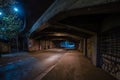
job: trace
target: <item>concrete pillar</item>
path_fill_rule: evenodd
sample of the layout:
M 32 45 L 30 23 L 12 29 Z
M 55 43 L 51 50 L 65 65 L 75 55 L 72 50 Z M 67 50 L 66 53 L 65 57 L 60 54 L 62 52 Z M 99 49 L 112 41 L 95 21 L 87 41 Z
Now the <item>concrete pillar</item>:
M 96 35 L 92 38 L 94 42 L 93 43 L 93 50 L 92 57 L 92 61 L 93 65 L 97 66 L 97 61 L 96 61 L 98 57 L 97 56 L 97 47 L 98 49 L 97 40 L 97 35 Z
M 48 40 L 46 40 L 46 49 L 48 49 Z
M 53 48 L 53 43 L 54 42 L 50 41 L 50 48 Z
M 44 51 L 46 48 L 46 41 L 42 41 L 45 43 L 43 43 L 44 47 Z
M 83 54 L 84 44 L 84 39 L 82 39 L 81 42 L 81 51 Z
M 49 50 L 50 48 L 50 41 L 48 39 L 48 46 L 47 44 Z
M 45 40 L 45 49 L 47 49 L 47 40 Z
M 96 43 L 96 56 L 95 54 L 96 58 L 96 65 L 97 67 L 101 67 L 102 63 L 102 55 L 100 53 L 100 36 L 98 35 L 96 35 L 96 41 L 95 39 Z
M 83 46 L 84 44 L 83 51 L 83 55 L 87 57 L 87 38 L 84 38 L 84 42 Z
M 87 56 L 87 38 L 85 38 L 84 41 L 84 53 L 83 53 L 86 58 Z
M 82 54 L 83 52 L 83 46 L 84 42 L 83 39 L 81 39 L 78 44 L 79 45 L 78 49 Z

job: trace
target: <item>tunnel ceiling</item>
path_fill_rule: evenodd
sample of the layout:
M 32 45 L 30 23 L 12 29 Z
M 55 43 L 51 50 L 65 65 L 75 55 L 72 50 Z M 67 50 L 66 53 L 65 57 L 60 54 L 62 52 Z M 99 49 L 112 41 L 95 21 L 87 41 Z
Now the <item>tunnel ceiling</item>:
M 31 38 L 38 39 L 47 39 L 45 38 L 49 39 L 54 38 L 55 39 L 59 37 L 60 40 L 61 38 L 64 39 L 74 40 L 72 39 L 80 40 L 82 38 L 86 38 L 92 36 L 92 34 L 90 34 L 80 31 L 77 29 L 72 28 L 66 25 L 59 23 L 57 25 L 55 24 L 51 24 L 46 28 L 40 31 L 38 31 L 32 34 L 31 37 Z M 60 36 L 61 35 L 63 36 Z
M 80 28 L 88 30 L 94 32 L 98 32 L 100 29 L 100 25 L 104 19 L 110 15 L 111 14 L 93 14 L 91 15 L 84 15 L 74 16 L 63 19 L 64 20 L 59 21 L 60 23 L 69 25 L 74 26 L 78 28 Z
M 30 36 L 33 38 L 40 39 L 46 38 L 44 39 L 48 38 L 47 39 L 51 38 L 51 36 L 48 35 L 52 33 L 54 33 L 52 34 L 59 33 L 66 33 L 74 35 L 78 37 L 85 38 L 91 37 L 93 34 L 94 36 L 94 32 L 98 32 L 100 30 L 99 27 L 101 23 L 104 19 L 105 18 L 111 15 L 105 14 L 97 14 L 95 15 L 81 15 L 77 16 L 69 17 L 57 22 L 58 23 L 54 22 L 56 23 L 52 22 L 54 23 L 51 22 L 49 26 L 45 28 L 44 28 L 41 30 L 38 29 L 35 33 L 32 33 L 34 34 Z M 66 36 L 69 37 L 69 38 L 66 39 L 70 39 L 70 38 L 71 37 L 72 40 L 73 39 L 80 40 L 72 37 L 70 35 Z M 82 28 L 88 31 L 93 32 L 93 33 L 90 33 L 80 29 L 82 29 Z M 58 38 L 54 35 L 53 35 L 52 38 Z M 61 38 L 63 39 L 62 35 Z M 60 36 L 59 37 L 60 39 Z
M 100 4 L 100 5 L 90 6 L 90 7 L 83 7 L 83 8 L 80 8 L 79 9 L 78 8 L 73 10 L 66 10 L 66 11 L 62 11 L 62 12 L 60 12 L 57 14 L 56 15 L 54 14 L 54 17 L 53 14 L 51 14 L 53 11 L 55 14 L 57 11 L 55 12 L 54 9 L 56 9 L 57 6 L 56 4 L 58 3 L 55 4 L 56 5 L 56 7 L 55 6 L 54 7 L 52 7 L 52 11 L 51 8 L 48 10 L 46 13 L 43 14 L 42 18 L 39 18 L 38 21 L 33 25 L 33 27 L 31 28 L 31 30 L 30 30 L 32 32 L 34 29 L 37 28 L 36 31 L 35 31 L 31 34 L 31 36 L 30 36 L 31 38 L 35 38 L 35 39 L 53 39 L 54 38 L 58 39 L 59 38 L 59 39 L 70 39 L 71 38 L 71 39 L 75 39 L 75 38 L 73 38 L 73 36 L 70 35 L 74 35 L 74 36 L 81 37 L 81 38 L 86 38 L 91 36 L 94 35 L 95 33 L 99 32 L 102 21 L 107 17 L 111 16 L 111 15 L 119 14 L 120 13 L 119 9 L 120 9 L 120 6 L 119 3 L 115 2 L 115 3 L 103 4 L 102 5 Z M 66 33 L 69 34 L 69 35 L 66 36 L 56 36 L 56 35 L 49 35 L 49 34 L 56 34 L 56 33 L 66 34 Z M 47 20 L 47 18 L 50 18 L 50 17 L 53 16 L 51 19 Z M 47 17 L 45 17 L 45 14 Z M 49 11 L 50 9 L 51 11 Z M 49 14 L 51 14 L 51 16 Z M 46 21 L 45 23 L 44 21 Z M 39 27 L 38 29 L 37 27 Z M 59 2 L 59 1 L 58 1 Z M 63 7 L 64 7 L 64 6 Z M 66 8 L 67 9 L 67 8 Z M 49 11 L 49 12 L 48 11 Z M 48 13 L 47 13 L 48 12 Z M 77 40 L 77 39 L 76 39 Z M 79 39 L 78 40 L 79 40 Z
M 120 0 L 108 0 L 110 1 L 106 0 L 108 1 L 104 0 L 91 0 L 93 1 L 85 0 L 55 0 L 55 1 L 45 12 L 36 22 L 29 31 L 29 35 L 30 34 L 33 32 L 45 23 L 52 19 L 54 19 L 54 21 L 57 21 L 67 17 L 79 15 L 90 14 L 111 13 L 118 12 L 120 8 L 119 1 Z M 57 15 L 57 19 L 53 17 L 56 17 Z M 60 14 L 62 13 L 62 15 L 58 15 Z
M 89 30 L 94 32 L 98 32 L 100 30 L 100 26 L 102 25 L 100 25 L 104 20 L 104 19 L 113 15 L 119 15 L 120 13 L 120 2 L 114 2 L 116 3 L 111 3 L 107 4 L 97 5 L 89 7 L 79 8 L 71 10 L 61 12 L 55 16 L 49 21 L 53 22 L 57 22 L 58 21 L 60 23 L 69 25 L 74 26 L 78 28 L 83 28 L 81 29 Z
M 40 32 L 37 34 L 46 33 L 67 33 L 79 36 L 83 37 L 90 36 L 92 35 L 82 32 L 81 32 L 77 30 L 75 30 L 71 28 L 63 27 L 51 25 L 50 27 L 44 29 Z M 61 23 L 61 25 L 62 25 L 62 24 Z
M 67 40 L 69 41 L 80 42 L 78 41 L 83 40 L 77 37 L 78 38 L 74 38 L 70 36 L 58 36 L 50 35 L 52 36 L 48 35 L 43 35 L 45 36 L 40 36 L 34 39 L 39 40 L 53 40 L 51 41 L 56 40 L 54 41 L 61 40 L 59 41 L 63 40 Z

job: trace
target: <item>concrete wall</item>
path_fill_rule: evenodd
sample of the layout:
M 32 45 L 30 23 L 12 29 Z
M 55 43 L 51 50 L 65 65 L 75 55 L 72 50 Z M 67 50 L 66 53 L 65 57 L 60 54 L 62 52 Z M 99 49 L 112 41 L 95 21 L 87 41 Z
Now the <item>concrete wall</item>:
M 87 39 L 87 56 L 91 61 L 93 64 L 94 65 L 96 66 L 97 64 L 97 60 L 96 62 L 97 56 L 97 36 L 93 36 Z
M 29 51 L 35 51 L 46 50 L 47 49 L 54 48 L 54 43 L 52 41 L 46 40 L 39 40 L 29 39 L 28 44 Z
M 120 27 L 120 15 L 112 15 L 114 16 L 110 16 L 106 18 L 105 18 L 102 24 L 102 30 L 101 28 L 102 32 L 104 32 L 115 27 L 119 27 L 118 26 Z
M 111 31 L 115 30 L 112 28 L 115 28 L 120 31 L 119 28 L 120 30 L 120 15 L 112 15 L 114 16 L 110 16 L 105 19 L 104 20 L 102 26 L 101 33 L 105 32 L 110 30 Z M 106 58 L 102 58 L 103 60 L 103 65 L 102 66 L 103 70 L 104 70 L 115 77 L 119 79 L 117 80 L 120 80 L 120 72 L 119 70 L 117 73 L 113 73 L 108 70 L 109 68 L 107 65 L 111 66 L 113 69 L 117 67 L 117 69 L 118 67 L 120 71 L 120 69 L 120 64 L 113 64 L 116 66 L 114 66 L 111 64 L 115 61 L 104 59 Z M 114 48 L 118 49 L 119 45 L 120 47 L 119 42 L 116 41 L 118 41 L 118 37 L 115 36 L 119 34 L 114 33 L 110 33 L 112 34 L 108 34 L 110 35 L 108 36 L 112 35 L 111 39 L 110 37 L 107 39 L 106 37 L 107 42 L 108 41 L 109 45 L 111 45 L 116 46 L 114 45 L 113 44 L 112 42 L 114 41 L 115 42 L 113 43 L 118 45 Z M 109 58 L 112 57 L 114 57 L 111 59 L 118 59 L 118 57 L 110 56 L 109 55 L 110 52 L 111 54 L 111 49 L 106 49 L 106 53 L 105 51 L 104 55 L 102 55 L 103 54 L 101 51 L 101 54 L 102 56 L 107 55 L 105 56 Z M 116 49 L 112 49 L 112 55 L 113 55 L 119 52 L 120 51 L 113 51 Z M 115 70 L 110 70 L 113 71 Z M 101 37 L 103 37 L 102 35 Z
M 100 64 L 101 60 L 100 51 L 98 51 L 100 48 L 101 47 L 97 45 L 100 44 L 100 37 L 99 36 L 95 35 L 89 38 L 87 38 L 87 43 L 85 39 L 84 40 L 82 43 L 84 44 L 83 47 L 83 55 L 89 58 L 93 65 L 97 66 L 99 62 L 100 65 L 101 63 Z M 109 16 L 106 18 L 104 20 L 101 27 L 101 33 L 108 31 L 109 30 L 113 30 L 111 29 L 118 27 L 116 28 L 120 29 L 120 15 L 111 15 L 113 16 Z M 108 73 L 114 76 L 119 79 L 120 79 L 120 72 L 119 72 L 116 74 L 115 75 L 110 73 L 110 72 Z M 119 68 L 120 70 L 120 66 L 119 64 Z M 97 40 L 98 38 L 99 37 L 99 40 Z
M 90 59 L 92 63 L 96 66 L 97 64 L 97 59 L 100 59 L 97 57 L 101 57 L 97 55 L 100 54 L 96 51 L 99 50 L 96 48 L 99 48 L 98 43 L 100 44 L 101 43 L 96 41 L 99 41 L 97 39 L 97 35 L 93 36 L 89 38 L 87 38 L 87 45 L 85 42 L 85 38 L 83 42 L 84 46 L 83 44 L 84 49 L 83 50 L 83 54 Z M 118 15 L 112 15 L 114 16 L 110 16 L 104 19 L 104 20 L 101 27 L 101 32 L 105 32 L 111 29 L 116 27 L 120 27 L 120 16 Z M 86 45 L 87 47 L 87 51 L 85 51 L 86 46 L 85 48 Z
M 11 51 L 11 48 L 9 44 L 8 43 L 0 42 L 0 53 L 7 53 Z
M 35 51 L 39 50 L 39 41 L 31 39 L 28 41 L 28 45 L 29 51 Z
M 94 47 L 93 49 L 94 44 L 94 40 L 92 36 L 91 38 L 87 39 L 87 57 L 91 59 L 92 57 L 93 52 L 94 54 Z
M 82 53 L 83 53 L 84 45 L 84 39 L 81 39 L 79 43 L 78 44 L 78 50 Z
M 46 40 L 40 40 L 40 50 L 49 49 L 54 48 L 54 43 L 52 41 Z
M 97 64 L 97 35 L 95 35 L 89 38 L 84 38 L 80 40 L 78 49 L 83 55 L 84 56 L 88 58 L 90 59 L 88 60 L 90 60 L 92 64 L 96 66 Z

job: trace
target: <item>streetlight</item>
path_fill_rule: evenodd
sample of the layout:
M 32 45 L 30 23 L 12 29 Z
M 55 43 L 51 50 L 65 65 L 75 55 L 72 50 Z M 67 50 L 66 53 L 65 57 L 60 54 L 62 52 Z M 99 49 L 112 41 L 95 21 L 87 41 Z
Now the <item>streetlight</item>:
M 3 31 L 5 31 L 5 28 L 3 27 L 0 29 Z
M 0 12 L 0 17 L 2 14 L 2 12 Z
M 15 12 L 18 12 L 19 11 L 17 7 L 15 7 L 13 8 Z

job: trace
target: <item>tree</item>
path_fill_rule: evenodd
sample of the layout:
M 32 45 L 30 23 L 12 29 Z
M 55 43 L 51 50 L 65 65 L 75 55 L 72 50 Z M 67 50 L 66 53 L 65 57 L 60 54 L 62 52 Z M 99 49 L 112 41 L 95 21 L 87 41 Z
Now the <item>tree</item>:
M 19 2 L 15 0 L 0 0 L 0 38 L 5 39 L 10 39 L 16 36 L 21 30 L 24 26 L 24 17 L 20 11 L 19 9 L 21 9 L 20 2 Z
M 25 22 L 24 24 L 25 21 L 24 16 L 22 10 L 23 12 L 22 8 L 23 10 L 21 3 L 19 2 L 20 0 L 19 1 L 15 0 L 0 0 L 0 39 L 4 39 L 2 40 L 6 39 L 4 40 L 9 40 L 17 36 L 21 31 L 22 30 L 23 30 L 24 26 Z

